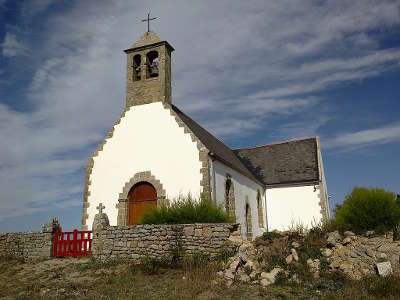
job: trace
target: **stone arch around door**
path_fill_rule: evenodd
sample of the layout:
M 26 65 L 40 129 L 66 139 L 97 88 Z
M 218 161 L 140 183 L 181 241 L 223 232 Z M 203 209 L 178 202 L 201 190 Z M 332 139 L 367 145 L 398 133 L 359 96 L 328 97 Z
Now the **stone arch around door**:
M 120 226 L 125 226 L 129 224 L 129 206 L 128 199 L 129 193 L 133 187 L 137 184 L 141 182 L 146 182 L 152 185 L 156 191 L 157 195 L 157 206 L 158 206 L 165 202 L 166 194 L 160 181 L 156 177 L 152 175 L 150 171 L 146 171 L 142 172 L 137 172 L 128 182 L 126 182 L 119 196 L 118 204 L 115 206 L 118 210 L 118 214 L 117 225 Z

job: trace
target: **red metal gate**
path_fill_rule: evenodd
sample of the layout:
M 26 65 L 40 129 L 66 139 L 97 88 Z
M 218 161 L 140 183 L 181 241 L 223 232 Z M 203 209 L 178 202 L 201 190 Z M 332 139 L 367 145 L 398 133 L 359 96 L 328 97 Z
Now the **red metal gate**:
M 75 230 L 71 232 L 64 232 L 56 231 L 54 237 L 54 244 L 53 257 L 63 257 L 70 256 L 74 257 L 91 255 L 92 243 L 92 231 L 81 231 Z

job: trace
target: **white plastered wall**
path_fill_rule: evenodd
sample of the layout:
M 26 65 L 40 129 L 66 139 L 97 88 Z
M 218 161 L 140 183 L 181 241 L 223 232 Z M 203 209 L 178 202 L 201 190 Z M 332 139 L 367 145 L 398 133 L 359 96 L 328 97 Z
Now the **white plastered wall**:
M 241 233 L 243 237 L 246 237 L 245 213 L 246 195 L 250 204 L 252 220 L 252 227 L 253 239 L 266 231 L 266 220 L 265 205 L 263 189 L 259 184 L 215 159 L 211 164 L 211 180 L 213 189 L 212 196 L 219 205 L 225 206 L 225 187 L 226 175 L 229 174 L 233 182 L 235 199 L 236 221 L 241 224 Z M 261 192 L 262 199 L 264 224 L 265 228 L 259 228 L 257 202 L 257 190 Z
M 312 226 L 313 223 L 321 221 L 322 217 L 319 194 L 319 186 L 315 185 L 315 190 L 313 185 L 306 185 L 308 186 L 284 187 L 267 189 L 266 194 L 268 229 L 269 231 L 276 230 L 288 230 L 293 224 L 294 226 L 301 224 L 308 227 Z
M 121 192 L 125 184 L 138 172 L 148 171 L 160 181 L 166 193 L 167 198 L 172 200 L 180 195 L 186 195 L 190 193 L 197 198 L 201 192 L 200 182 L 202 178 L 200 171 L 202 166 L 199 160 L 199 152 L 196 143 L 192 141 L 190 135 L 184 133 L 184 128 L 179 127 L 175 119 L 170 113 L 169 109 L 164 108 L 161 102 L 131 107 L 126 113 L 119 124 L 115 126 L 112 138 L 108 139 L 102 150 L 94 158 L 94 165 L 90 176 L 89 195 L 88 200 L 89 204 L 87 226 L 91 228 L 98 203 L 103 203 L 111 225 L 117 225 L 117 219 L 118 211 L 116 207 Z

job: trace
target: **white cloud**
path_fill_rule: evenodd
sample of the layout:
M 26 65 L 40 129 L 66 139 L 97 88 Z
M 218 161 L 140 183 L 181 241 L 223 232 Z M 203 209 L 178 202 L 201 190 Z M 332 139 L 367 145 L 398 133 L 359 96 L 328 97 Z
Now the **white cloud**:
M 18 42 L 17 36 L 8 32 L 5 35 L 3 42 L 1 45 L 2 49 L 2 53 L 4 57 L 12 57 L 23 54 L 25 50 L 25 46 L 19 41 Z
M 366 146 L 370 145 L 383 144 L 387 143 L 392 142 L 400 141 L 400 123 L 393 124 L 376 128 L 362 130 L 350 133 L 346 133 L 329 140 L 326 140 L 325 143 L 327 148 L 357 148 Z

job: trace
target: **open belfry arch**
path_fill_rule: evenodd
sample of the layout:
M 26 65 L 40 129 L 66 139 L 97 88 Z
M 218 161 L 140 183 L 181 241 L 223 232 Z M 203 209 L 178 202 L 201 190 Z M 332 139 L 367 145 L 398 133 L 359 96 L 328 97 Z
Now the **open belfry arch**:
M 110 225 L 133 225 L 139 223 L 146 211 L 162 204 L 167 200 L 172 201 L 181 196 L 191 195 L 210 199 L 225 209 L 235 222 L 240 223 L 242 235 L 252 239 L 268 230 L 283 229 L 290 224 L 290 217 L 307 225 L 312 221 L 327 220 L 329 216 L 329 206 L 318 137 L 250 148 L 231 149 L 172 103 L 171 81 L 172 77 L 171 64 L 174 48 L 149 28 L 151 17 L 147 16 L 148 30 L 126 50 L 126 100 L 125 109 L 88 161 L 86 170 L 82 217 L 82 229 L 91 229 L 99 202 L 105 206 L 104 211 L 109 217 Z

